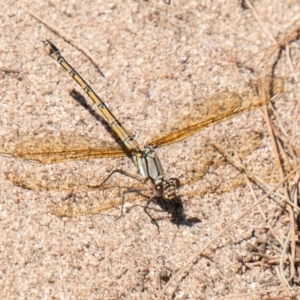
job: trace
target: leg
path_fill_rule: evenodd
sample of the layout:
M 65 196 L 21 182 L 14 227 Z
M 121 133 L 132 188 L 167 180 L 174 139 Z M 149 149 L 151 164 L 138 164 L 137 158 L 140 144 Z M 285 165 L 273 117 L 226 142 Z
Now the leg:
M 130 193 L 137 193 L 137 194 L 142 196 L 144 197 L 146 196 L 142 194 L 142 191 L 148 190 L 146 189 L 128 189 L 126 190 L 122 193 L 122 199 L 121 212 L 120 216 L 116 219 L 116 221 L 123 216 L 123 210 L 125 199 L 125 194 Z
M 110 178 L 114 173 L 119 173 L 126 176 L 141 182 L 144 182 L 144 180 L 139 177 L 140 176 L 134 175 L 132 174 L 127 172 L 120 169 L 116 169 L 112 171 L 100 185 L 94 186 L 89 186 L 91 185 L 87 186 L 93 188 L 97 189 L 102 187 Z
M 123 213 L 123 208 L 125 200 L 125 194 L 130 193 L 136 193 L 141 196 L 146 197 L 142 192 L 143 191 L 148 190 L 146 189 L 128 189 L 123 192 L 122 199 L 122 205 L 121 212 L 120 216 L 115 220 L 117 220 L 122 217 Z M 144 210 L 151 220 L 151 221 L 157 228 L 159 233 L 159 226 L 155 219 L 154 219 L 148 211 L 147 209 L 150 203 L 153 202 L 154 202 L 154 197 L 151 197 L 147 202 L 146 206 L 144 206 Z
M 144 210 L 147 215 L 148 215 L 151 220 L 152 223 L 157 226 L 158 231 L 159 233 L 159 226 L 155 219 L 151 216 L 147 209 L 150 203 L 155 201 L 153 201 L 154 199 L 154 197 L 151 197 L 147 202 L 146 206 L 144 206 Z
M 102 183 L 98 186 L 90 186 L 88 187 L 95 188 L 101 188 L 110 178 L 114 173 L 119 173 L 126 176 L 136 180 L 140 182 L 145 182 L 145 180 L 140 178 L 140 177 L 127 172 L 120 169 L 116 169 L 112 171 Z M 123 192 L 122 197 L 121 213 L 119 217 L 115 220 L 117 220 L 123 216 L 123 211 L 125 199 L 125 194 L 130 193 L 136 193 L 145 197 L 144 195 L 140 192 L 147 189 L 139 189 L 141 190 L 135 189 L 128 189 Z M 150 214 L 146 211 L 147 215 L 148 214 L 152 221 L 154 221 L 157 226 L 158 226 L 154 219 L 150 216 Z

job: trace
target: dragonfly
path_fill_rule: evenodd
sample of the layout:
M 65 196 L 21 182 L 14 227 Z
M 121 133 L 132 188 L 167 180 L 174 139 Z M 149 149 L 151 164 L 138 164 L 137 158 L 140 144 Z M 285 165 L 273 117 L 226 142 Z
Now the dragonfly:
M 240 114 L 257 108 L 274 100 L 282 93 L 284 85 L 283 79 L 278 77 L 269 78 L 269 77 L 262 78 L 253 83 L 253 85 L 241 93 L 227 92 L 214 95 L 206 98 L 197 108 L 192 110 L 182 124 L 148 142 L 144 147 L 140 147 L 138 143 L 133 136 L 125 128 L 112 113 L 105 103 L 94 91 L 83 78 L 67 61 L 61 54 L 57 47 L 51 41 L 47 40 L 43 41 L 45 50 L 48 55 L 63 67 L 69 74 L 80 86 L 97 107 L 101 115 L 120 140 L 120 145 L 114 146 L 99 142 L 99 146 L 82 148 L 83 147 L 73 148 L 61 146 L 60 148 L 50 144 L 47 149 L 43 148 L 43 143 L 26 143 L 20 144 L 14 151 L 8 152 L 0 152 L 3 155 L 17 157 L 43 164 L 48 164 L 76 160 L 82 160 L 94 158 L 125 157 L 129 157 L 137 169 L 138 175 L 127 172 L 121 169 L 116 169 L 112 171 L 100 185 L 92 187 L 101 189 L 108 180 L 116 173 L 126 176 L 143 183 L 150 182 L 152 193 L 143 209 L 154 224 L 159 227 L 157 223 L 148 211 L 149 204 L 158 199 L 170 203 L 178 204 L 178 192 L 181 183 L 179 178 L 175 177 L 166 177 L 160 160 L 156 152 L 157 148 L 163 147 L 183 140 L 205 128 L 211 126 Z M 103 205 L 104 208 L 109 208 L 114 205 Z M 123 208 L 124 199 L 122 196 L 122 212 Z

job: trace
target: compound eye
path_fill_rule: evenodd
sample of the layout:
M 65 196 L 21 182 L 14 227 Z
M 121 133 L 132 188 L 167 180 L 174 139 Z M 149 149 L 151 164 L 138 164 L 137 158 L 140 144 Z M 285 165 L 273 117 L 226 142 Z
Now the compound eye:
M 179 179 L 177 178 L 170 178 L 169 181 L 171 181 L 174 185 L 174 186 L 177 190 L 179 188 L 181 184 Z
M 157 197 L 162 197 L 164 193 L 164 189 L 162 184 L 161 183 L 159 184 L 154 185 L 153 192 L 154 196 Z

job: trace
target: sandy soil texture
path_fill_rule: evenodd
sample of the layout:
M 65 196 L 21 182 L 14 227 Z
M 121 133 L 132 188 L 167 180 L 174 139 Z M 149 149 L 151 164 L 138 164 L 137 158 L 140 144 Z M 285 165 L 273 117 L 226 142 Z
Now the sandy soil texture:
M 273 299 L 267 297 L 299 295 L 299 246 L 297 226 L 299 210 L 297 204 L 299 194 L 297 173 L 290 177 L 287 190 L 277 189 L 278 194 L 264 199 L 253 209 L 247 210 L 297 167 L 300 152 L 298 107 L 300 55 L 299 45 L 300 3 L 292 0 L 236 1 L 141 1 L 57 1 L 21 1 L 5 0 L 0 2 L 0 151 L 17 155 L 29 149 L 55 150 L 61 141 L 71 149 L 99 148 L 106 144 L 117 144 L 92 102 L 66 72 L 45 53 L 42 40 L 50 39 L 72 66 L 82 75 L 141 146 L 190 121 L 211 113 L 216 107 L 209 105 L 218 93 L 236 93 L 246 99 L 258 78 L 279 77 L 284 81 L 284 92 L 269 106 L 270 126 L 266 120 L 266 108 L 256 109 L 202 130 L 186 140 L 157 149 L 167 177 L 179 177 L 183 185 L 180 191 L 184 218 L 176 223 L 171 204 L 167 207 L 151 204 L 148 210 L 159 226 L 159 232 L 143 209 L 147 200 L 136 193 L 125 193 L 124 214 L 120 219 L 122 194 L 129 189 L 140 188 L 135 181 L 120 175 L 113 176 L 102 190 L 90 188 L 98 185 L 116 168 L 137 174 L 135 167 L 128 158 L 95 158 L 43 165 L 16 157 L 0 155 L 0 299 Z M 251 181 L 212 147 L 212 143 L 220 147 L 264 181 L 261 188 Z M 285 204 L 284 194 L 294 198 L 294 206 Z M 229 230 L 228 225 L 241 216 Z M 66 215 L 65 211 L 72 211 L 73 217 Z M 275 138 L 269 136 L 272 128 Z

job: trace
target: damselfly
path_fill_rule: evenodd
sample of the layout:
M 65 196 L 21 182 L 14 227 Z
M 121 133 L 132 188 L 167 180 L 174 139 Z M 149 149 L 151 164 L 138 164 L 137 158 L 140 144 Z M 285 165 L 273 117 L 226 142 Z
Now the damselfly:
M 116 118 L 101 99 L 86 82 L 64 58 L 54 44 L 47 40 L 43 42 L 46 52 L 64 68 L 70 75 L 82 88 L 97 106 L 103 117 L 121 141 L 121 146 L 117 147 L 105 146 L 101 146 L 96 148 L 76 149 L 56 149 L 50 147 L 47 151 L 31 147 L 19 147 L 12 153 L 2 152 L 3 155 L 11 155 L 44 164 L 74 160 L 81 160 L 93 158 L 114 157 L 128 156 L 132 161 L 138 170 L 139 176 L 131 174 L 120 169 L 113 170 L 109 175 L 97 188 L 101 188 L 110 177 L 115 173 L 119 173 L 140 181 L 145 182 L 150 181 L 152 184 L 152 194 L 144 208 L 145 211 L 154 223 L 158 226 L 147 210 L 150 203 L 157 199 L 161 199 L 164 201 L 176 203 L 178 198 L 177 191 L 180 186 L 180 180 L 175 177 L 167 178 L 164 173 L 162 166 L 155 149 L 161 147 L 180 141 L 209 126 L 213 125 L 242 113 L 256 108 L 263 105 L 276 98 L 283 90 L 283 80 L 280 78 L 263 78 L 259 80 L 250 88 L 242 94 L 225 92 L 209 97 L 195 110 L 190 114 L 183 124 L 174 129 L 169 133 L 148 142 L 142 149 L 134 138 Z M 106 204 L 105 208 L 110 208 Z

